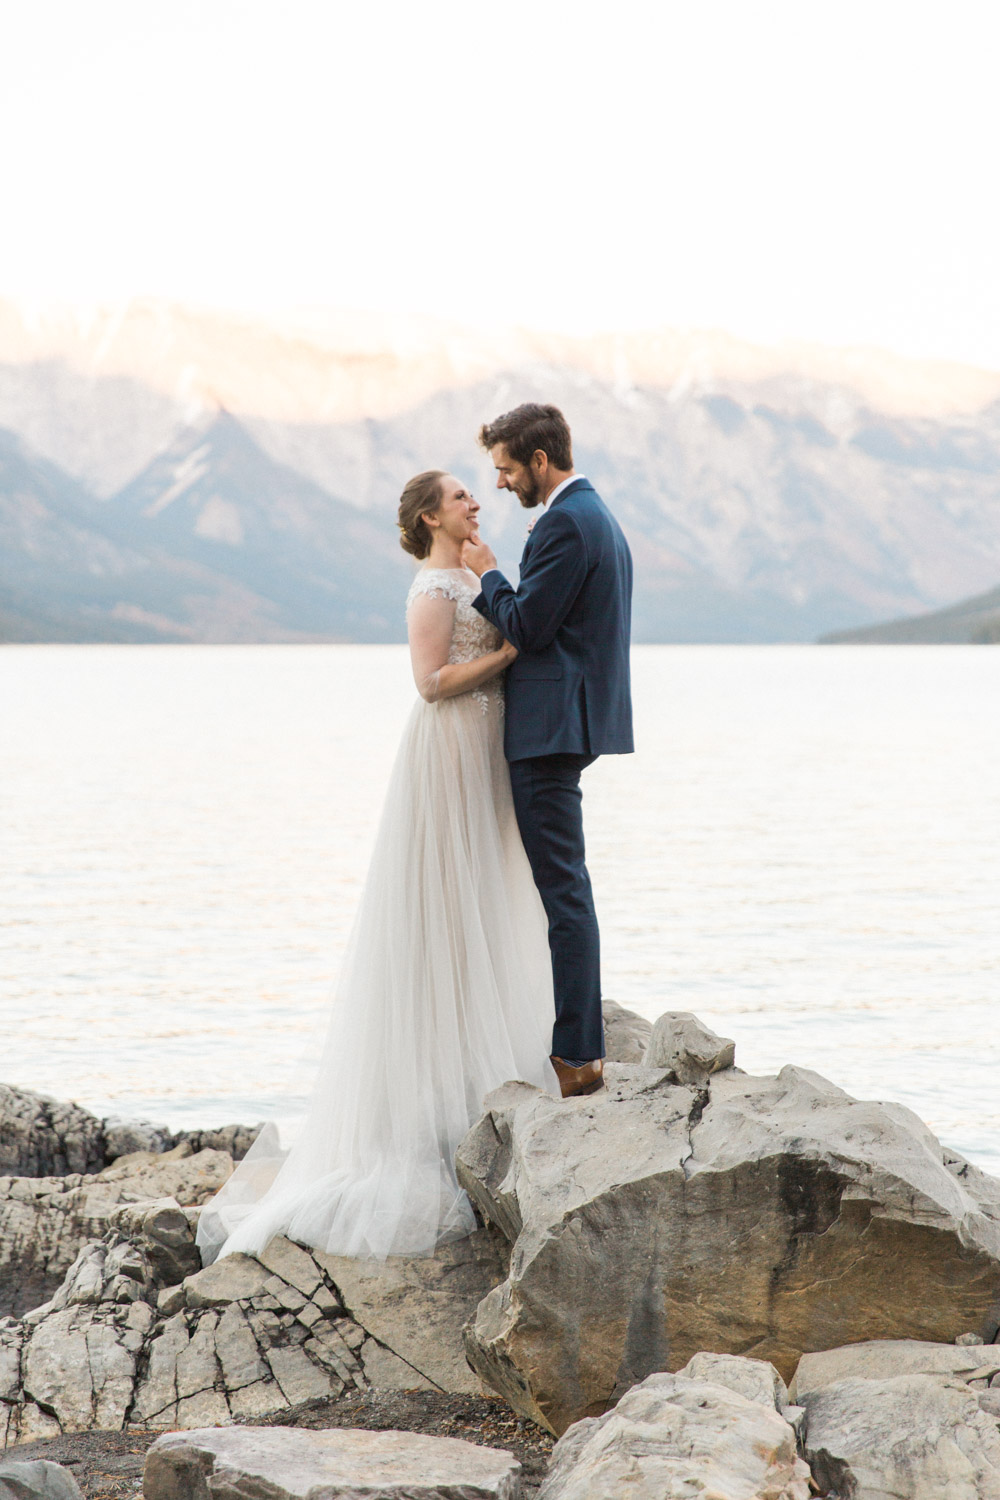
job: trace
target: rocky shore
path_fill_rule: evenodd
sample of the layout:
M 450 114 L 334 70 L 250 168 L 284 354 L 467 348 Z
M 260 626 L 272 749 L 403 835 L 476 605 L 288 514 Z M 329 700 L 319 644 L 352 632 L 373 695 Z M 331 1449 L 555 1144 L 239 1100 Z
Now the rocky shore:
M 425 1259 L 394 1259 L 379 1267 L 323 1254 L 278 1237 L 260 1257 L 234 1256 L 202 1270 L 193 1238 L 198 1214 L 255 1135 L 245 1126 L 179 1136 L 143 1123 L 98 1119 L 79 1107 L 0 1085 L 0 1500 L 40 1495 L 136 1496 L 151 1500 L 243 1495 L 540 1496 L 547 1500 L 713 1495 L 723 1500 L 889 1500 L 1000 1500 L 1000 1183 L 943 1147 L 908 1109 L 852 1099 L 818 1074 L 787 1066 L 775 1077 L 748 1076 L 737 1067 L 733 1045 L 685 1014 L 664 1014 L 654 1026 L 609 1002 L 607 1090 L 561 1103 L 522 1083 L 496 1090 L 459 1152 L 459 1174 L 483 1221 L 476 1234 Z

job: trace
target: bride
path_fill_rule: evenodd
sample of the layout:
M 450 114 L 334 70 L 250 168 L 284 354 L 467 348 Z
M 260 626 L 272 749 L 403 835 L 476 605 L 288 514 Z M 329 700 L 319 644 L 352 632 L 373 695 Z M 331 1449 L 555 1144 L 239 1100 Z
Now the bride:
M 398 520 L 403 548 L 422 562 L 406 599 L 412 669 L 420 695 L 405 729 L 389 785 L 370 870 L 345 957 L 316 1081 L 301 1129 L 289 1149 L 283 1149 L 274 1124 L 268 1124 L 229 1181 L 201 1212 L 197 1239 L 205 1263 L 235 1251 L 258 1252 L 278 1233 L 331 1253 L 367 1257 L 430 1254 L 440 1242 L 467 1234 L 476 1227 L 471 1206 L 455 1177 L 454 1154 L 490 1089 L 517 1077 L 560 1095 L 549 1057 L 554 1009 L 546 920 L 517 828 L 503 746 L 503 672 L 517 653 L 472 606 L 480 580 L 463 565 L 463 547 L 478 540 L 477 502 L 455 477 L 436 469 L 414 477 L 402 492 Z

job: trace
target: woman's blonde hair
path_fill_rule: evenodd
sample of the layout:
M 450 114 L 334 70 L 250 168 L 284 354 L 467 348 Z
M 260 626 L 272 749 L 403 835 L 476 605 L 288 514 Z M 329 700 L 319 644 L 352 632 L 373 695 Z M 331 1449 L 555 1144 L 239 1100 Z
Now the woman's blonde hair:
M 429 469 L 410 479 L 404 488 L 400 499 L 398 511 L 398 524 L 400 532 L 400 544 L 404 550 L 420 560 L 427 558 L 432 542 L 432 534 L 423 518 L 426 513 L 435 514 L 445 494 L 441 483 L 447 471 Z

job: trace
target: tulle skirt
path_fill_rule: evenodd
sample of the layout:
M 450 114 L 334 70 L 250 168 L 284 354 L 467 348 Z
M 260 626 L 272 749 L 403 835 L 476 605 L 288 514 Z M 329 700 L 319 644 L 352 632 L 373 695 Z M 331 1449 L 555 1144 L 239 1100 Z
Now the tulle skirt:
M 278 1232 L 329 1253 L 363 1257 L 431 1254 L 437 1244 L 474 1229 L 471 1205 L 455 1179 L 456 1148 L 480 1113 L 484 1094 L 508 1079 L 523 1079 L 559 1095 L 549 1058 L 554 1009 L 546 920 L 517 829 L 502 746 L 502 696 L 495 690 L 428 703 L 419 699 L 407 724 L 393 770 L 367 879 L 337 987 L 317 1078 L 304 1120 L 287 1150 L 269 1123 L 227 1183 L 201 1212 L 197 1238 L 205 1264 L 233 1251 L 258 1252 Z

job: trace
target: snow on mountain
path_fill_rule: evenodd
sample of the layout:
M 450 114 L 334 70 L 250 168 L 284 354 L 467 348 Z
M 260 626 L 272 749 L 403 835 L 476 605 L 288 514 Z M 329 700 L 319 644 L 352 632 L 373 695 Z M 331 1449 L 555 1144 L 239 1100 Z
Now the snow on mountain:
M 402 605 L 411 570 L 392 533 L 268 458 L 232 418 L 222 414 L 183 430 L 132 483 L 106 502 L 95 499 L 62 470 L 30 452 L 19 438 L 0 432 L 0 639 L 28 640 L 211 641 L 401 640 L 404 632 Z
M 574 427 L 577 460 L 624 522 L 637 559 L 637 639 L 795 639 L 940 606 L 993 586 L 1000 573 L 1000 373 L 863 351 L 753 346 L 720 333 L 662 332 L 574 339 L 528 331 L 471 330 L 422 320 L 305 313 L 258 320 L 139 299 L 115 308 L 28 309 L 0 302 L 0 420 L 92 504 L 104 500 L 90 519 L 109 543 L 156 562 L 145 578 L 176 569 L 156 608 L 144 601 L 138 573 L 119 609 L 156 615 L 155 631 L 206 632 L 213 638 L 398 638 L 407 571 L 392 522 L 400 487 L 417 469 L 445 466 L 474 484 L 484 505 L 483 526 L 507 567 L 517 563 L 526 517 L 508 496 L 495 494 L 489 462 L 474 441 L 481 422 L 527 398 L 557 402 Z M 25 561 L 26 574 L 41 601 L 48 585 Z M 193 568 L 202 582 L 182 596 L 178 580 Z

